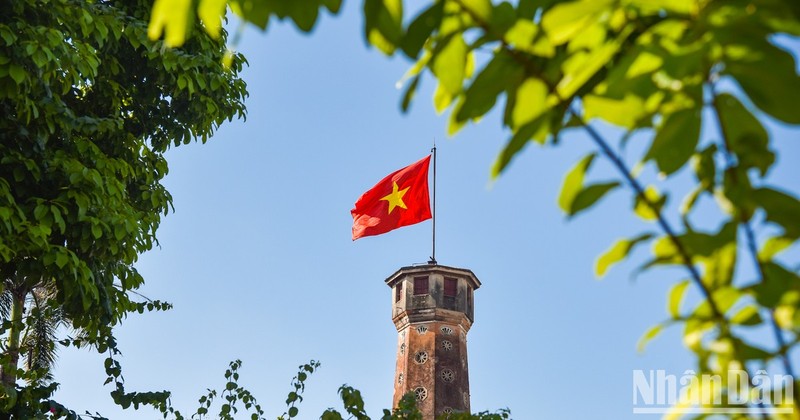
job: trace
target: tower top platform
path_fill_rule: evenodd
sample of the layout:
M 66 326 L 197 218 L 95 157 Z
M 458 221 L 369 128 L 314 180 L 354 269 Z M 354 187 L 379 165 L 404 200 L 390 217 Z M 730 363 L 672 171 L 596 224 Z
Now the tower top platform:
M 421 264 L 417 265 L 406 266 L 399 269 L 385 280 L 387 286 L 392 287 L 404 277 L 408 275 L 421 274 L 440 274 L 444 276 L 456 276 L 465 279 L 474 291 L 481 286 L 481 283 L 475 274 L 471 270 L 467 269 L 435 264 Z

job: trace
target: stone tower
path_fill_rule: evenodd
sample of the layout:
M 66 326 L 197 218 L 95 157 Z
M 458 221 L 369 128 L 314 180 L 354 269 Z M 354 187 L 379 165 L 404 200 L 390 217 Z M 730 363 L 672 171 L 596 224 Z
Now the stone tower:
M 473 322 L 473 292 L 482 284 L 470 270 L 433 264 L 402 267 L 385 281 L 392 288 L 393 320 L 398 332 L 398 344 L 393 404 L 395 408 L 402 396 L 411 391 L 416 395 L 418 406 L 425 420 L 450 412 L 470 412 L 470 403 L 466 336 Z

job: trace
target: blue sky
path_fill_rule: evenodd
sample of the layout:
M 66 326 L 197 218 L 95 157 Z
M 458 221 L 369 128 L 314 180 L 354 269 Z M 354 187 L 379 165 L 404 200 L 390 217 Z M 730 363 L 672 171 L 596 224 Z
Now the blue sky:
M 639 418 L 631 414 L 632 369 L 663 369 L 678 375 L 695 366 L 692 357 L 681 345 L 679 328 L 667 330 L 639 355 L 635 343 L 650 326 L 666 318 L 665 300 L 670 286 L 686 276 L 681 270 L 657 270 L 632 281 L 629 274 L 648 256 L 644 247 L 598 282 L 593 275 L 594 259 L 618 238 L 656 229 L 631 215 L 631 193 L 617 189 L 590 212 L 568 220 L 555 205 L 563 174 L 593 146 L 582 133 L 571 133 L 555 148 L 528 147 L 499 180 L 490 183 L 489 168 L 507 138 L 496 111 L 451 139 L 445 137 L 446 119 L 434 113 L 431 97 L 434 85 L 428 77 L 407 116 L 399 112 L 401 93 L 395 85 L 410 64 L 401 58 L 388 58 L 364 45 L 359 2 L 347 2 L 340 17 L 324 16 L 312 36 L 302 35 L 288 24 L 274 24 L 266 34 L 247 29 L 240 46 L 251 64 L 244 74 L 250 94 L 247 120 L 226 124 L 209 143 L 177 147 L 169 152 L 170 173 L 164 183 L 174 196 L 175 212 L 166 217 L 159 231 L 160 247 L 142 256 L 138 265 L 146 280 L 143 294 L 174 303 L 173 311 L 130 317 L 117 332 L 128 390 L 172 390 L 175 406 L 190 414 L 204 389 L 224 387 L 223 373 L 231 359 L 242 358 L 241 382 L 257 396 L 270 417 L 281 414 L 296 366 L 312 358 L 322 361 L 322 368 L 309 379 L 300 418 L 317 418 L 326 407 L 341 407 L 336 391 L 345 382 L 361 390 L 373 417 L 392 404 L 396 333 L 390 318 L 391 292 L 382 281 L 399 267 L 426 261 L 430 254 L 430 221 L 352 243 L 350 210 L 357 197 L 385 175 L 425 156 L 435 138 L 439 147 L 437 198 L 437 260 L 442 264 L 471 269 L 484 284 L 475 294 L 475 324 L 468 337 L 471 394 L 473 411 L 510 407 L 515 419 Z M 87 351 L 63 350 L 55 373 L 63 385 L 56 397 L 73 409 L 97 411 L 113 419 L 158 418 L 152 410 L 122 412 L 114 407 L 103 384 L 102 357 Z M 770 181 L 798 194 L 798 130 L 769 124 L 781 156 Z M 674 192 L 668 206 L 674 216 L 692 176 L 684 170 L 668 180 L 658 180 L 650 164 L 642 177 Z M 699 225 L 712 229 L 720 218 L 711 200 L 704 201 L 693 220 Z M 598 159 L 590 174 L 593 181 L 615 177 L 609 163 Z M 647 142 L 635 137 L 624 154 L 630 163 L 641 157 Z M 605 135 L 619 136 L 611 127 L 600 127 Z M 705 126 L 706 137 L 712 138 L 716 129 Z M 745 278 L 751 269 L 745 264 L 739 274 Z M 800 51 L 800 43 L 792 42 L 792 51 Z M 797 261 L 798 249 L 787 253 Z

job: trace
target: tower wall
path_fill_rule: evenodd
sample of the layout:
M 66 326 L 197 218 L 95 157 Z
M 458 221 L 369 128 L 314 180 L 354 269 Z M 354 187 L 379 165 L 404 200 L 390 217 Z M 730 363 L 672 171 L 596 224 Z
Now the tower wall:
M 426 420 L 447 412 L 469 412 L 470 408 L 466 336 L 473 322 L 473 292 L 481 284 L 471 271 L 462 269 L 437 265 L 403 267 L 385 281 L 392 288 L 393 320 L 398 332 L 398 346 L 393 400 L 395 407 L 406 392 L 414 392 L 418 406 Z M 423 287 L 427 281 L 427 289 Z

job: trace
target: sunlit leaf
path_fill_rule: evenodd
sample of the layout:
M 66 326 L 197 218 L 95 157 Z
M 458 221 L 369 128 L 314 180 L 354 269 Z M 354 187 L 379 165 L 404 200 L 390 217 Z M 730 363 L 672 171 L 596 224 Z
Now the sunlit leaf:
M 662 324 L 657 324 L 646 331 L 642 337 L 638 340 L 637 345 L 637 351 L 640 353 L 644 352 L 646 345 L 651 341 L 660 334 L 663 329 L 664 325 Z
M 598 278 L 602 278 L 607 272 L 610 267 L 626 258 L 636 245 L 647 241 L 653 237 L 653 235 L 648 233 L 632 238 L 621 239 L 614 243 L 611 248 L 601 255 L 597 260 L 595 266 L 595 274 Z
M 442 88 L 451 95 L 455 95 L 461 91 L 462 86 L 466 71 L 467 57 L 467 46 L 462 37 L 458 35 L 450 36 L 449 40 L 433 57 L 430 66 L 432 71 L 437 77 Z
M 637 196 L 635 199 L 634 211 L 638 216 L 647 221 L 653 221 L 658 218 L 658 214 L 666 201 L 666 196 L 662 196 L 654 186 L 650 185 L 645 188 L 644 193 L 644 197 Z
M 730 319 L 731 323 L 739 325 L 752 326 L 758 325 L 763 322 L 759 313 L 758 307 L 754 305 L 748 305 L 744 307 L 734 315 Z
M 644 103 L 640 98 L 634 95 L 627 95 L 621 99 L 617 99 L 594 95 L 586 95 L 583 100 L 586 121 L 596 117 L 625 128 L 631 129 L 635 127 L 639 119 L 645 115 Z
M 683 0 L 624 0 L 624 2 L 638 7 L 643 11 L 650 13 L 657 13 L 662 11 L 666 11 L 684 14 L 694 14 L 697 8 L 696 2 Z
M 690 283 L 689 280 L 683 280 L 672 287 L 669 293 L 667 309 L 668 309 L 668 312 L 672 318 L 680 318 L 680 306 L 686 291 Z
M 189 23 L 192 19 L 193 13 L 191 9 L 192 4 L 190 0 L 156 0 L 153 6 L 150 22 L 148 26 L 148 37 L 152 40 L 160 38 L 162 34 L 166 34 L 164 42 L 168 47 L 176 47 L 182 45 L 186 38 L 189 28 Z
M 450 105 L 453 99 L 453 94 L 448 91 L 440 82 L 434 92 L 433 100 L 434 104 L 434 108 L 437 114 L 442 114 Z
M 225 11 L 226 4 L 226 0 L 200 0 L 198 8 L 198 16 L 202 22 L 207 32 L 215 39 L 219 37 L 222 23 L 222 19 Z
M 785 250 L 794 243 L 793 239 L 781 236 L 771 237 L 766 240 L 762 246 L 758 254 L 759 259 L 763 261 L 768 261 L 774 258 L 774 256 Z
M 553 7 L 544 14 L 542 18 L 542 24 L 553 44 L 560 45 L 567 42 L 574 36 L 590 23 L 593 15 L 602 11 L 609 7 L 613 2 L 612 0 L 584 0 L 578 1 L 561 3 Z
M 548 92 L 548 89 L 545 83 L 539 79 L 533 78 L 528 78 L 518 88 L 516 93 L 512 116 L 513 127 L 519 127 L 532 121 L 543 113 L 547 108 L 546 100 Z
M 555 53 L 555 49 L 547 37 L 543 36 L 537 25 L 533 22 L 529 20 L 519 19 L 506 31 L 505 39 L 517 50 L 544 57 L 552 57 Z
M 645 50 L 637 54 L 632 63 L 627 69 L 625 76 L 628 78 L 633 78 L 659 70 L 663 63 L 663 58 L 659 55 L 657 55 L 649 51 Z
M 564 75 L 555 88 L 560 98 L 565 99 L 572 97 L 595 73 L 608 63 L 611 59 L 619 50 L 623 42 L 630 32 L 630 30 L 626 30 L 615 39 L 610 41 L 587 54 L 582 56 L 574 54 L 571 59 L 565 61 L 562 67 L 564 71 Z
M 575 197 L 571 204 L 569 215 L 573 216 L 580 212 L 589 208 L 609 192 L 620 185 L 619 182 L 610 182 L 608 183 L 599 183 L 586 186 L 581 189 Z
M 583 187 L 583 182 L 585 174 L 591 165 L 596 155 L 594 154 L 589 154 L 579 161 L 566 175 L 564 179 L 558 201 L 559 206 L 566 214 L 571 214 L 572 204 L 576 197 Z
M 492 12 L 493 8 L 490 0 L 461 0 L 459 3 L 467 10 L 471 16 L 475 16 L 481 23 L 489 23 L 492 19 Z

